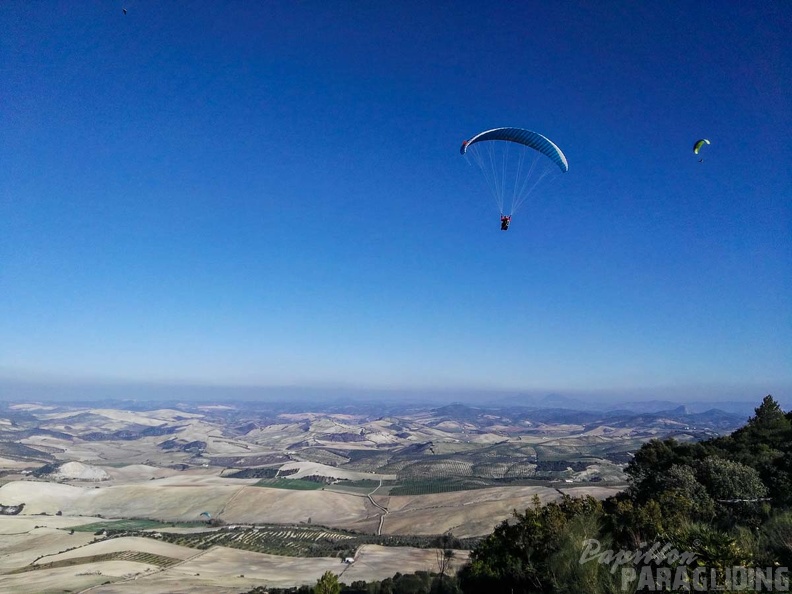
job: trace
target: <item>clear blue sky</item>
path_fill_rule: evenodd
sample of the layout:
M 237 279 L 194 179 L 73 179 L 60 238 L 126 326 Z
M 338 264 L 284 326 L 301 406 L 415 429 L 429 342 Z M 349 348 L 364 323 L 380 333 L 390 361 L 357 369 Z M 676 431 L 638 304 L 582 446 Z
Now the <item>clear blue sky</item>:
M 789 2 L 261 2 L 88 1 L 48 3 L 11 0 L 0 4 L 0 377 L 92 379 L 219 384 L 528 390 L 697 389 L 756 397 L 769 392 L 785 397 L 792 388 L 792 13 Z M 498 213 L 458 149 L 462 139 L 496 126 L 519 126 L 547 134 L 566 152 L 571 170 L 533 196 L 507 234 L 498 231 Z M 693 141 L 711 138 L 704 164 L 691 155 Z

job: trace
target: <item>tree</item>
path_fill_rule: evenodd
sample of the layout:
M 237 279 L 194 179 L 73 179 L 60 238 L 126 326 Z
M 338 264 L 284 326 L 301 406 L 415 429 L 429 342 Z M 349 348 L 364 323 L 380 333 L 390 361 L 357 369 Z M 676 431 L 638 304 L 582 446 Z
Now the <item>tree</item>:
M 749 419 L 746 425 L 727 437 L 722 438 L 713 442 L 725 451 L 730 459 L 740 462 L 757 470 L 763 482 L 769 488 L 769 495 L 778 504 L 792 504 L 792 412 L 785 414 L 772 396 L 768 395 L 763 400 L 760 406 L 755 409 L 755 415 Z
M 341 586 L 338 580 L 338 576 L 330 571 L 328 569 L 322 576 L 317 582 L 317 583 L 313 590 L 314 594 L 340 594 L 341 590 Z
M 455 556 L 454 548 L 461 548 L 461 542 L 449 531 L 436 539 L 434 544 L 438 549 L 436 552 L 437 565 L 439 572 L 441 578 L 445 577 Z M 445 582 L 441 579 L 439 583 L 441 588 Z
M 582 516 L 600 516 L 602 509 L 601 503 L 591 497 L 576 499 L 564 495 L 561 501 L 542 505 L 538 498 L 534 499 L 533 507 L 526 509 L 524 513 L 514 512 L 514 520 L 501 522 L 490 536 L 481 541 L 471 553 L 469 563 L 465 565 L 459 575 L 460 585 L 466 594 L 488 594 L 494 592 L 509 592 L 513 590 L 514 594 L 553 590 L 553 580 L 550 568 L 552 559 L 564 542 L 564 535 L 571 521 Z
M 714 500 L 718 501 L 743 500 L 755 500 L 763 497 L 767 494 L 767 490 L 755 469 L 740 463 L 711 456 L 700 462 L 697 466 L 699 482 L 705 487 Z
M 593 540 L 597 542 L 600 550 L 604 551 L 614 549 L 611 537 L 602 534 L 600 514 L 578 516 L 572 519 L 564 530 L 557 550 L 550 558 L 548 564 L 548 573 L 553 585 L 552 592 L 560 594 L 601 594 L 621 591 L 619 582 L 620 576 L 611 573 L 609 565 L 603 564 L 594 559 L 583 560 L 582 554 L 587 542 Z
M 394 578 L 393 594 L 429 594 L 431 585 L 431 578 L 427 572 L 418 571 L 412 574 L 399 575 L 398 579 Z
M 430 589 L 429 594 L 462 594 L 462 591 L 457 584 L 455 580 L 448 576 L 443 576 L 439 575 L 434 577 Z
M 738 440 L 744 436 L 751 437 L 755 441 L 760 441 L 774 448 L 778 447 L 792 436 L 792 421 L 785 415 L 780 406 L 771 395 L 767 395 L 763 400 L 761 405 L 755 409 L 755 415 L 749 419 L 745 426 L 735 432 L 734 437 Z
M 661 479 L 662 490 L 658 498 L 666 518 L 670 520 L 669 524 L 674 526 L 687 523 L 690 518 L 705 520 L 711 520 L 714 513 L 714 502 L 703 485 L 698 480 L 693 469 L 686 465 L 674 464 Z
M 732 530 L 726 531 L 717 529 L 705 524 L 691 524 L 685 531 L 678 534 L 675 540 L 678 549 L 692 553 L 696 555 L 696 565 L 712 568 L 721 571 L 726 568 L 739 566 L 746 567 L 754 565 L 754 561 L 752 547 L 746 547 L 740 536 L 739 531 Z
M 445 576 L 455 556 L 454 550 L 450 549 L 438 549 L 436 552 L 437 560 L 437 564 L 439 571 L 439 576 Z
M 653 439 L 641 447 L 636 453 L 625 469 L 626 474 L 630 477 L 630 492 L 631 498 L 643 503 L 654 497 L 663 488 L 662 481 L 665 474 L 673 465 L 692 465 L 696 459 L 700 459 L 710 454 L 708 446 L 700 443 L 682 444 L 673 439 L 661 440 Z
M 462 543 L 451 531 L 448 531 L 433 540 L 432 546 L 442 549 L 459 549 L 463 548 Z
M 635 502 L 628 498 L 618 498 L 608 502 L 609 511 L 607 517 L 610 530 L 619 546 L 624 546 L 635 549 L 640 547 L 642 543 L 654 541 L 660 534 L 665 533 L 665 524 L 661 504 L 655 499 L 651 499 L 643 504 Z

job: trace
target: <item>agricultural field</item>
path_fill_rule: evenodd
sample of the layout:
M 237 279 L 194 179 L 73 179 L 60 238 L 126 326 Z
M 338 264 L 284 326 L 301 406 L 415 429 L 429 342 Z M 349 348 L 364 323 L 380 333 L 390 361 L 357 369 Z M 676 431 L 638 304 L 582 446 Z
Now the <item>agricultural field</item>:
M 347 468 L 352 468 L 348 463 L 350 459 L 342 453 L 322 448 L 312 447 L 300 448 L 300 456 L 303 460 L 333 466 L 346 465 Z
M 405 481 L 400 484 L 389 489 L 389 494 L 395 496 L 418 496 L 436 493 L 441 493 L 470 490 L 481 488 L 487 486 L 473 481 L 442 479 L 426 479 L 424 480 L 417 480 Z
M 76 526 L 70 528 L 77 532 L 125 531 L 162 530 L 178 527 L 181 528 L 194 528 L 202 526 L 206 526 L 206 522 L 189 522 L 167 523 L 154 520 L 138 519 L 121 519 L 117 520 L 104 520 Z
M 261 479 L 253 486 L 282 489 L 299 490 L 315 490 L 323 488 L 326 485 L 322 482 L 300 479 L 276 478 L 269 479 Z
M 326 486 L 326 490 L 345 493 L 349 493 L 364 496 L 372 494 L 383 495 L 388 493 L 390 489 L 395 483 L 394 481 L 375 481 L 367 480 L 355 481 L 339 480 Z
M 362 480 L 342 480 L 334 483 L 334 486 L 355 489 L 362 489 L 367 491 L 371 491 L 387 483 L 387 482 L 366 479 Z
M 330 571 L 340 576 L 341 581 L 349 584 L 357 580 L 372 581 L 392 577 L 396 572 L 437 571 L 437 551 L 433 549 L 418 549 L 407 547 L 382 547 L 375 545 L 364 545 L 358 552 L 354 564 L 343 564 L 339 558 L 315 558 L 283 557 L 221 547 L 213 547 L 202 554 L 183 563 L 155 573 L 142 574 L 136 579 L 115 581 L 102 586 L 101 594 L 168 594 L 173 592 L 196 594 L 238 594 L 258 586 L 285 587 L 313 585 L 324 572 Z M 468 551 L 455 551 L 455 558 L 449 570 L 455 572 L 467 561 Z
M 397 486 L 389 487 L 388 495 L 399 496 L 404 495 L 419 496 L 434 493 L 442 493 L 483 489 L 506 484 L 510 486 L 539 486 L 548 485 L 547 481 L 522 478 L 507 481 L 472 478 L 444 478 L 417 480 L 409 480 L 402 482 Z
M 158 409 L 132 403 L 136 410 L 106 407 L 0 405 L 0 513 L 0 528 L 0 578 L 3 592 L 79 590 L 102 584 L 101 592 L 240 592 L 266 583 L 287 586 L 313 582 L 326 569 L 339 568 L 351 579 L 383 579 L 408 568 L 429 569 L 437 536 L 451 531 L 463 549 L 539 497 L 541 501 L 557 500 L 563 494 L 607 498 L 626 485 L 624 470 L 634 452 L 649 439 L 668 436 L 685 441 L 724 432 L 744 419 L 722 413 L 707 426 L 701 417 L 678 411 L 652 415 L 606 414 L 563 410 L 487 409 L 457 405 L 435 408 L 345 406 L 344 410 L 299 411 L 297 406 L 238 404 L 219 407 L 174 404 Z M 341 567 L 338 557 L 361 555 L 364 550 L 372 564 Z
M 365 544 L 375 544 L 383 546 L 408 546 L 418 548 L 436 547 L 440 541 L 438 536 L 378 536 L 317 526 L 295 525 L 291 526 L 277 525 L 257 525 L 253 526 L 231 526 L 201 531 L 171 532 L 168 526 L 156 531 L 144 528 L 136 529 L 108 529 L 102 531 L 108 539 L 119 539 L 127 541 L 131 538 L 143 537 L 192 549 L 203 550 L 216 546 L 221 546 L 277 555 L 311 557 L 352 557 L 357 548 Z M 464 548 L 471 546 L 477 539 L 457 539 L 458 546 Z
M 65 567 L 72 567 L 82 565 L 112 561 L 125 561 L 149 565 L 161 568 L 169 567 L 180 562 L 181 560 L 151 553 L 136 551 L 119 551 L 108 553 L 76 557 L 55 561 L 30 565 L 10 571 L 7 575 L 46 570 Z

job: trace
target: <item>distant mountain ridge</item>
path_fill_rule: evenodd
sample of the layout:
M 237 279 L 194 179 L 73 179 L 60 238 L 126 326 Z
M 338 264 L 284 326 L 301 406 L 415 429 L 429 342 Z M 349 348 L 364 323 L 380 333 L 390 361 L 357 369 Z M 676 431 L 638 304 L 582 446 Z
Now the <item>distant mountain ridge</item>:
M 486 416 L 504 417 L 513 422 L 527 422 L 541 424 L 574 424 L 595 427 L 601 425 L 616 427 L 655 426 L 666 427 L 670 424 L 679 425 L 680 430 L 696 429 L 700 430 L 723 431 L 741 426 L 746 420 L 743 415 L 712 408 L 703 412 L 690 412 L 690 407 L 673 403 L 674 407 L 665 410 L 653 411 L 634 411 L 626 409 L 606 410 L 599 411 L 580 409 L 520 406 L 503 407 L 487 406 L 477 407 L 459 403 L 456 403 L 431 410 L 438 419 L 472 423 L 481 422 Z M 554 397 L 552 401 L 561 401 Z
M 706 401 L 697 401 L 683 402 L 667 400 L 623 401 L 589 400 L 583 400 L 554 393 L 539 397 L 528 395 L 513 396 L 492 401 L 492 406 L 519 406 L 540 409 L 566 409 L 578 411 L 591 411 L 595 412 L 612 411 L 623 413 L 655 413 L 674 410 L 683 407 L 688 414 L 702 413 L 711 410 L 719 410 L 728 413 L 744 415 L 743 422 L 753 413 L 755 405 L 754 401 L 724 401 L 720 402 Z

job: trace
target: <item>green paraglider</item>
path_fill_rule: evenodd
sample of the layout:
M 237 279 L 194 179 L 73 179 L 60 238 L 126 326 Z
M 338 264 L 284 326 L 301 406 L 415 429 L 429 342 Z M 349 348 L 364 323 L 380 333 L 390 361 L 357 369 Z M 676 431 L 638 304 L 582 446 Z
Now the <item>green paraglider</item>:
M 712 143 L 707 139 L 701 139 L 697 141 L 696 141 L 693 147 L 693 151 L 695 155 L 699 154 L 701 148 L 706 144 L 706 145 L 710 145 Z

